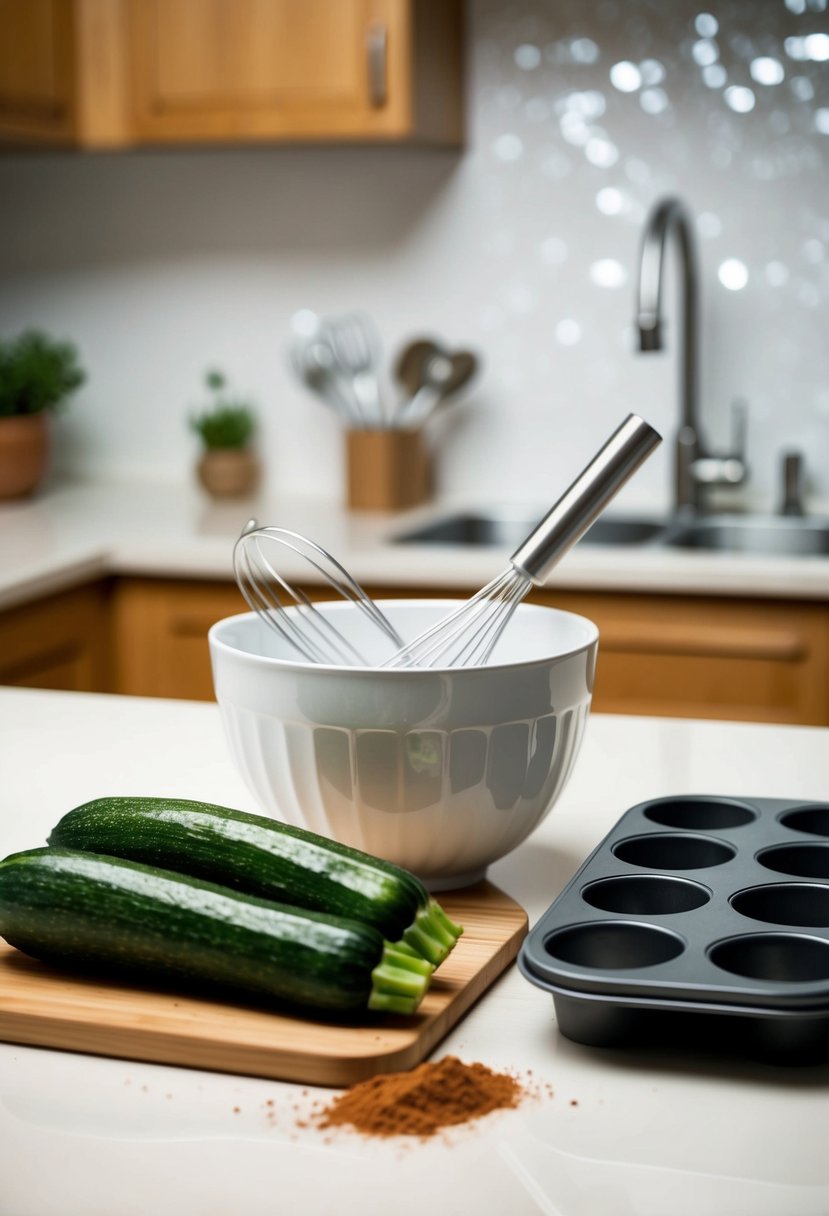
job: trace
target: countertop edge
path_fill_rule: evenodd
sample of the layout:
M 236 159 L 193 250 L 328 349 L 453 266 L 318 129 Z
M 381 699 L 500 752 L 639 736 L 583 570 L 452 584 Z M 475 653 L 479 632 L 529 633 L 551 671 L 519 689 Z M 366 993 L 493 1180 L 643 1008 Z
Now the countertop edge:
M 391 515 L 346 512 L 339 503 L 312 499 L 211 502 L 183 485 L 97 484 L 59 486 L 26 504 L 0 505 L 0 610 L 16 607 L 94 579 L 131 576 L 233 582 L 232 545 L 250 515 L 302 533 L 328 548 L 358 580 L 371 587 L 440 589 L 466 596 L 483 586 L 505 566 L 509 554 L 497 547 L 402 545 L 394 539 L 414 524 L 458 508 L 447 500 Z M 829 558 L 687 552 L 588 545 L 569 552 L 545 583 L 546 590 L 718 597 L 829 602 Z M 286 555 L 283 571 L 287 578 L 306 583 L 318 581 L 303 560 Z

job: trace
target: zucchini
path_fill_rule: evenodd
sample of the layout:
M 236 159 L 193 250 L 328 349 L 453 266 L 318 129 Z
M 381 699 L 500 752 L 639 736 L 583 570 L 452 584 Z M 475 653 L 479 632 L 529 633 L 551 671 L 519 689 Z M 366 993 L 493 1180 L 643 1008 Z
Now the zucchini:
M 403 945 L 436 966 L 448 955 L 462 930 L 449 919 L 416 876 L 401 868 L 308 831 L 282 824 L 272 819 L 216 805 L 189 800 L 140 797 L 106 797 L 83 804 L 64 815 L 49 835 L 49 845 L 126 858 L 212 881 L 245 893 L 373 925 L 387 939 Z
M 16 853 L 0 862 L 0 933 L 10 945 L 40 960 L 63 966 L 100 969 L 127 979 L 173 980 L 237 995 L 247 995 L 318 1012 L 345 1013 L 368 1009 L 410 1014 L 416 1010 L 429 985 L 432 968 L 425 960 L 394 950 L 372 926 L 246 896 L 214 884 L 126 860 L 49 847 Z

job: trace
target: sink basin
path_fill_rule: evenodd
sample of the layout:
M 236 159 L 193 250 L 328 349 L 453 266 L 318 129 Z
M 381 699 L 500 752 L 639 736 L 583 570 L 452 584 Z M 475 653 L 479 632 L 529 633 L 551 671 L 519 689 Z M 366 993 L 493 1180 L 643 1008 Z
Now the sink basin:
M 446 516 L 393 538 L 398 543 L 474 546 L 490 546 L 515 549 L 543 516 L 542 510 L 537 516 L 505 516 L 482 513 L 459 513 Z
M 696 550 L 719 551 L 762 555 L 829 556 L 829 521 L 818 519 L 775 517 L 713 517 L 674 526 L 666 537 L 666 543 L 671 547 Z
M 546 512 L 540 510 L 537 515 L 530 514 L 516 515 L 484 513 L 459 513 L 447 516 L 393 538 L 398 543 L 442 544 L 468 546 L 491 546 L 509 549 L 516 549 L 530 533 Z M 610 516 L 598 519 L 581 539 L 579 544 L 636 545 L 654 541 L 665 533 L 665 524 L 647 518 Z
M 635 516 L 615 516 L 611 514 L 598 519 L 578 543 L 584 545 L 713 551 L 759 555 L 806 556 L 829 556 L 829 518 L 738 515 L 712 516 L 689 520 L 664 520 Z M 394 543 L 498 548 L 511 551 L 521 544 L 545 513 L 519 512 L 459 512 L 447 515 L 392 538 Z

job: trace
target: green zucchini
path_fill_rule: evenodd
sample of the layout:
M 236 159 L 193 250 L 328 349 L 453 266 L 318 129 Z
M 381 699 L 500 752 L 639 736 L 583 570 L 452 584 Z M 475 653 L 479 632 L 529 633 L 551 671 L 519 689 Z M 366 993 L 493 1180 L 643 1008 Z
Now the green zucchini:
M 243 895 L 212 883 L 122 859 L 49 847 L 16 853 L 0 862 L 0 933 L 10 945 L 40 960 L 67 967 L 106 969 L 108 974 L 129 979 L 171 980 L 236 995 L 247 995 L 306 1010 L 341 1014 L 366 1009 L 413 1014 L 427 989 L 433 967 L 424 960 L 393 949 L 373 926 Z
M 190 800 L 141 797 L 107 797 L 83 804 L 64 815 L 49 835 L 49 845 L 127 858 L 215 882 L 241 892 L 371 924 L 388 940 L 401 943 L 436 966 L 449 954 L 461 932 L 413 874 L 399 867 L 316 834 L 257 815 Z

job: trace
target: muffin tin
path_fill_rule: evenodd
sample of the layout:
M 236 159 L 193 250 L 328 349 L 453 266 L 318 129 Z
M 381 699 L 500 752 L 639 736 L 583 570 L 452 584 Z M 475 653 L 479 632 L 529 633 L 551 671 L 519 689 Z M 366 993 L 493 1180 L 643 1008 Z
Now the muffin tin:
M 552 994 L 560 1032 L 574 1041 L 599 1046 L 669 1043 L 678 1048 L 704 1046 L 802 1063 L 829 1056 L 829 803 L 761 798 L 680 796 L 647 801 L 627 810 L 526 937 L 517 963 L 527 980 Z

